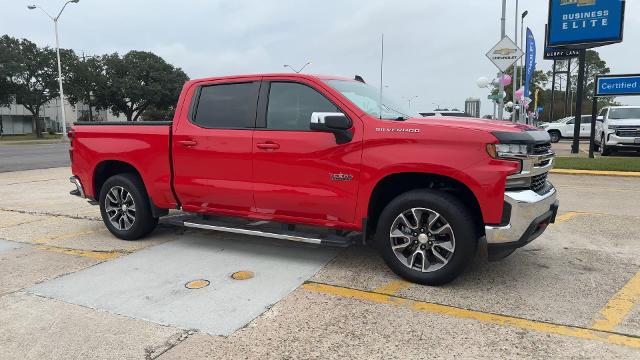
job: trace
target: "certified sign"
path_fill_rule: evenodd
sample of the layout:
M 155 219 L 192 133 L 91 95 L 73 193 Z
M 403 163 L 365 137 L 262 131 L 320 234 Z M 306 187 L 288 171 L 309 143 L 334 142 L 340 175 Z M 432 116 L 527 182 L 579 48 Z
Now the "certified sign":
M 634 74 L 630 75 L 608 75 L 598 76 L 596 79 L 596 96 L 617 96 L 640 95 L 640 74 Z
M 519 59 L 524 55 L 523 51 L 519 48 L 517 46 L 510 38 L 506 36 L 493 47 L 486 55 L 496 66 L 500 71 L 504 72 Z

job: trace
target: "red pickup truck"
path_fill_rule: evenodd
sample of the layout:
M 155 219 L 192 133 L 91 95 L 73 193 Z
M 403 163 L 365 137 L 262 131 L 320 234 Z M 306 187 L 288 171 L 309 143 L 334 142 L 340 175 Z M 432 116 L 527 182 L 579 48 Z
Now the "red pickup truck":
M 394 103 L 356 75 L 356 79 L 290 74 L 268 74 L 191 80 L 184 85 L 172 122 L 134 122 L 76 123 L 71 132 L 71 149 L 73 193 L 99 205 L 104 223 L 114 236 L 131 241 L 149 234 L 169 209 L 183 210 L 169 219 L 184 226 L 344 247 L 358 240 L 377 247 L 389 267 L 401 277 L 417 283 L 435 285 L 452 281 L 474 257 L 478 243 L 486 240 L 490 259 L 501 259 L 540 235 L 555 218 L 558 206 L 556 190 L 546 177 L 555 160 L 547 133 L 524 125 L 465 118 L 412 118 L 402 105 Z

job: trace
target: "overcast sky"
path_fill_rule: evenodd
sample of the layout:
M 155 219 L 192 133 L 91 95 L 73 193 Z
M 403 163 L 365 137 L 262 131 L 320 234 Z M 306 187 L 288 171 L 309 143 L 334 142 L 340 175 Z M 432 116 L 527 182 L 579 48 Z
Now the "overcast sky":
M 400 99 L 418 95 L 411 108 L 417 111 L 433 110 L 434 105 L 463 108 L 466 97 L 483 98 L 483 114 L 493 112 L 486 92 L 475 85 L 480 76 L 491 77 L 497 71 L 484 55 L 500 38 L 501 0 L 466 0 L 452 1 L 430 0 L 187 0 L 82 0 L 77 4 L 69 4 L 60 21 L 60 46 L 89 54 L 124 53 L 130 50 L 147 50 L 156 53 L 185 71 L 191 78 L 249 73 L 285 71 L 283 64 L 300 66 L 309 60 L 314 62 L 304 72 L 350 76 L 360 74 L 370 83 L 379 86 L 380 34 L 385 34 L 385 90 Z M 51 13 L 57 13 L 65 0 L 0 0 L 0 33 L 31 40 L 42 46 L 54 46 L 53 23 L 37 10 L 29 11 L 26 6 L 35 2 Z M 627 1 L 624 43 L 598 49 L 614 73 L 640 73 L 640 1 Z M 520 10 L 530 10 L 525 24 L 533 29 L 539 47 L 538 66 L 548 70 L 552 63 L 541 58 L 547 12 L 547 0 L 520 0 Z M 515 0 L 508 0 L 507 35 L 514 37 Z M 639 97 L 618 99 L 625 103 L 640 104 Z

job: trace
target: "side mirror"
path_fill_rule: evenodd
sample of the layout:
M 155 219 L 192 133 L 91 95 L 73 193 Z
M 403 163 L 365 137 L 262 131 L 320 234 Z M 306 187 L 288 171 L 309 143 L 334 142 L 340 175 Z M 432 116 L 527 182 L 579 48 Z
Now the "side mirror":
M 604 116 L 597 116 L 596 121 L 603 122 L 604 120 Z
M 335 134 L 337 144 L 342 144 L 350 142 L 354 135 L 349 131 L 353 125 L 352 121 L 342 113 L 333 113 L 313 112 L 311 118 L 310 125 L 310 129 L 315 131 L 330 132 Z

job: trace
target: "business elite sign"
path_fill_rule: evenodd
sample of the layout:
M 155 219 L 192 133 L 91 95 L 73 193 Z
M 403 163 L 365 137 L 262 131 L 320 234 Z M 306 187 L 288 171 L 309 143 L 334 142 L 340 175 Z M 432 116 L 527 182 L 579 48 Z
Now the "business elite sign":
M 559 47 L 576 48 L 588 48 L 622 42 L 623 32 L 625 0 L 550 0 L 549 9 L 549 23 L 547 44 L 549 48 Z

